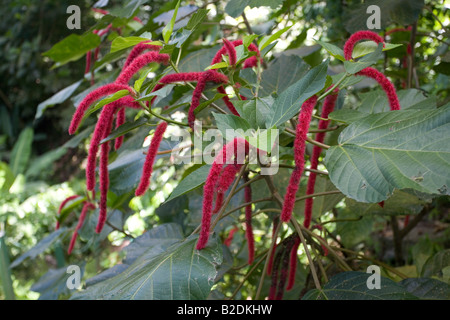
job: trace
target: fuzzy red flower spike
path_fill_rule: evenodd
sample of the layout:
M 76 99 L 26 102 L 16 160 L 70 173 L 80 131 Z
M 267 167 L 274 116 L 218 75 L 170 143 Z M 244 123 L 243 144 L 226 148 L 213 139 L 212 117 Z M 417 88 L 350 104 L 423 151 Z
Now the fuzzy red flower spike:
M 295 167 L 292 173 L 286 192 L 281 214 L 281 220 L 286 223 L 290 220 L 295 203 L 296 194 L 298 189 L 300 180 L 304 169 L 304 158 L 307 136 L 313 111 L 317 101 L 317 96 L 313 96 L 305 101 L 302 106 L 300 111 L 295 140 L 294 141 L 294 155 Z

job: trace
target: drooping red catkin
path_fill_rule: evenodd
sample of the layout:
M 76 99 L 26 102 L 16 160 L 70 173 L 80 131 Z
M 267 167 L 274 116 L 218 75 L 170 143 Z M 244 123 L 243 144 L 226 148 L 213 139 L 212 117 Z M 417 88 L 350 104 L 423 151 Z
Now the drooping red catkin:
M 127 68 L 135 58 L 142 54 L 145 51 L 158 51 L 162 48 L 161 47 L 156 45 L 151 45 L 147 43 L 151 41 L 145 41 L 140 43 L 133 47 L 133 48 L 130 52 L 124 64 L 123 68 Z
M 118 128 L 125 123 L 126 119 L 125 108 L 123 107 L 117 112 L 116 123 L 116 129 Z M 118 137 L 115 140 L 115 146 L 114 144 L 115 150 L 118 150 L 121 146 L 123 142 L 124 137 L 123 135 Z
M 58 209 L 58 216 L 60 215 L 62 210 L 68 202 L 77 198 L 78 197 L 80 196 L 76 195 L 72 195 L 63 200 L 60 205 Z M 58 230 L 60 226 L 60 222 L 58 221 L 57 220 L 55 229 Z
M 193 128 L 195 119 L 195 115 L 194 113 L 195 109 L 199 106 L 200 102 L 201 95 L 204 90 L 206 86 L 207 76 L 205 72 L 199 79 L 195 88 L 192 95 L 192 98 L 190 107 L 188 111 L 188 123 L 191 128 Z
M 150 184 L 150 180 L 153 169 L 153 165 L 158 149 L 168 125 L 167 122 L 160 122 L 156 128 L 154 134 L 150 143 L 149 147 L 144 164 L 143 168 L 142 175 L 139 185 L 136 190 L 135 193 L 136 196 L 142 196 L 147 190 Z
M 371 40 L 377 43 L 384 43 L 384 41 L 382 37 L 376 33 L 372 31 L 357 31 L 349 37 L 349 38 L 344 45 L 344 58 L 347 60 L 351 60 L 354 47 L 358 41 L 365 40 Z
M 89 93 L 81 102 L 77 108 L 74 114 L 71 122 L 69 128 L 69 134 L 74 134 L 76 131 L 82 119 L 82 118 L 88 107 L 96 101 L 103 97 L 114 93 L 121 90 L 128 90 L 132 94 L 134 94 L 134 89 L 127 85 L 123 84 L 116 83 L 112 83 L 100 87 Z
M 230 65 L 234 66 L 235 65 L 237 60 L 237 56 L 235 48 L 230 42 L 229 40 L 225 39 L 223 39 L 224 46 L 228 54 L 229 60 Z
M 245 69 L 246 68 L 253 67 L 257 65 L 258 59 L 260 57 L 260 53 L 257 46 L 252 43 L 251 43 L 248 48 L 249 50 L 257 53 L 257 55 L 246 59 L 244 62 L 243 68 Z M 220 49 L 218 50 L 211 63 L 211 65 L 218 63 L 222 60 L 222 55 L 226 53 L 227 53 L 227 48 L 225 45 Z M 243 44 L 243 40 L 235 40 L 231 42 L 230 43 L 235 47 Z
M 228 247 L 230 246 L 232 241 L 234 237 L 234 234 L 239 230 L 237 226 L 236 226 L 232 228 L 229 233 L 227 237 L 224 241 L 224 245 Z
M 225 104 L 232 113 L 237 116 L 240 116 L 238 112 L 231 101 L 230 100 L 223 86 L 219 86 L 217 89 L 217 91 L 221 94 L 225 94 L 225 96 L 221 99 L 223 100 Z
M 216 190 L 217 194 L 216 197 L 216 203 L 213 212 L 215 215 L 219 211 L 223 203 L 224 195 L 233 182 L 237 173 L 238 173 L 242 166 L 242 164 L 229 164 L 223 170 L 219 180 L 217 180 Z
M 295 283 L 295 279 L 297 264 L 298 259 L 297 257 L 297 253 L 300 243 L 300 238 L 296 237 L 290 252 L 289 273 L 288 284 L 286 288 L 287 291 L 291 290 L 293 287 Z
M 275 299 L 278 287 L 277 285 L 278 283 L 278 275 L 279 269 L 284 251 L 279 249 L 275 256 L 275 258 L 273 262 L 273 266 L 271 270 L 271 285 L 269 289 L 268 300 L 273 300 Z
M 116 77 L 115 83 L 123 84 L 127 84 L 134 75 L 142 68 L 152 62 L 156 62 L 166 64 L 169 62 L 170 58 L 169 54 L 161 54 L 157 52 L 151 51 L 138 56 L 125 68 L 121 72 L 117 78 Z
M 68 254 L 70 255 L 73 250 L 78 234 L 78 232 L 81 228 L 85 220 L 86 214 L 89 211 L 87 210 L 91 210 L 95 209 L 95 205 L 89 202 L 84 202 L 83 208 L 82 208 L 78 223 L 72 235 L 68 250 Z
M 96 182 L 95 179 L 95 172 L 97 155 L 99 144 L 103 137 L 108 136 L 110 132 L 107 131 L 113 118 L 115 112 L 120 108 L 124 106 L 137 109 L 140 108 L 139 103 L 135 102 L 133 98 L 129 96 L 127 96 L 119 99 L 106 105 L 102 110 L 100 114 L 99 120 L 97 122 L 93 135 L 91 139 L 86 167 L 86 180 L 87 190 L 92 191 L 95 187 Z
M 221 74 L 214 70 L 207 70 L 200 75 L 198 79 L 197 84 L 193 92 L 192 98 L 191 105 L 188 112 L 188 123 L 191 128 L 193 128 L 195 119 L 195 115 L 194 110 L 199 106 L 200 102 L 201 95 L 205 88 L 207 82 L 211 82 L 222 83 L 225 78 Z
M 246 227 L 245 232 L 247 240 L 248 254 L 248 264 L 250 265 L 254 262 L 255 247 L 253 231 L 252 222 L 252 192 L 251 185 L 247 185 L 244 189 L 244 198 L 246 203 L 250 203 L 245 208 L 245 225 Z M 247 182 L 249 181 L 248 174 L 244 174 L 244 181 Z
M 290 220 L 295 203 L 296 194 L 298 189 L 300 180 L 304 169 L 304 157 L 306 144 L 306 140 L 308 132 L 313 111 L 317 101 L 317 96 L 313 96 L 305 101 L 302 106 L 300 111 L 294 143 L 294 153 L 295 167 L 292 173 L 286 192 L 281 214 L 281 220 L 286 223 Z
M 410 217 L 410 215 L 406 215 L 404 221 L 404 226 L 402 227 L 406 227 L 409 223 Z
M 244 151 L 245 154 L 248 154 L 249 148 L 248 142 L 243 138 L 235 138 L 234 140 L 226 144 L 215 158 L 205 183 L 203 190 L 203 199 L 202 216 L 201 229 L 198 241 L 196 247 L 197 251 L 203 249 L 207 244 L 209 237 L 211 219 L 213 207 L 214 192 L 217 180 L 221 173 L 224 163 L 229 164 L 234 155 L 238 160 L 241 157 L 240 152 Z
M 273 219 L 272 236 L 272 241 L 274 242 L 274 246 L 272 250 L 271 254 L 268 261 L 267 269 L 267 273 L 269 276 L 272 272 L 273 266 L 273 262 L 275 253 L 277 246 L 275 237 L 275 233 L 279 223 L 279 216 L 277 216 Z
M 287 277 L 288 279 L 288 273 L 290 265 L 290 260 L 291 256 L 292 248 L 295 242 L 295 240 L 291 235 L 287 240 L 284 246 L 282 261 L 280 269 L 280 276 L 278 282 L 278 284 L 277 293 L 275 297 L 276 300 L 282 300 L 284 293 L 284 289 L 286 282 Z
M 387 96 L 389 103 L 391 111 L 396 110 L 400 110 L 400 105 L 396 91 L 394 85 L 390 81 L 384 74 L 377 70 L 371 67 L 368 67 L 355 74 L 358 75 L 368 77 L 373 79 L 377 81 L 385 92 Z
M 334 109 L 337 98 L 338 88 L 333 93 L 326 97 L 322 108 L 321 117 L 318 124 L 318 129 L 322 130 L 327 128 L 329 121 L 324 119 L 328 118 L 329 113 L 331 113 Z M 312 218 L 313 198 L 308 198 L 305 200 L 304 219 L 304 226 L 308 229 Z M 318 166 L 318 160 L 322 150 L 319 146 L 315 145 L 314 144 L 312 154 L 310 160 L 311 164 L 310 169 L 316 170 Z M 314 193 L 315 187 L 316 177 L 317 177 L 316 173 L 311 171 L 308 178 L 307 186 L 306 195 L 310 195 Z M 320 132 L 315 135 L 315 140 L 322 143 L 324 140 L 325 132 Z
M 110 141 L 101 144 L 100 163 L 99 167 L 100 179 L 100 194 L 99 215 L 98 222 L 96 228 L 96 233 L 100 233 L 102 230 L 107 218 L 107 194 L 109 187 L 109 180 L 108 163 L 110 147 Z M 112 125 L 112 121 L 110 121 L 102 138 L 104 138 L 107 136 L 107 132 L 110 132 Z

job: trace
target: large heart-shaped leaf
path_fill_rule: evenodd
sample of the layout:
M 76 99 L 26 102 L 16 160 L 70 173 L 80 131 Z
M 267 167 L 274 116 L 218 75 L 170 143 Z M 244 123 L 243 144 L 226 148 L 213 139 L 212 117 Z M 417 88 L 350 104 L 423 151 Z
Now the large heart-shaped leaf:
M 207 247 L 199 251 L 195 249 L 198 237 L 197 235 L 193 235 L 182 241 L 177 242 L 162 252 L 157 254 L 144 254 L 137 259 L 126 269 L 121 273 L 105 281 L 100 282 L 82 292 L 75 294 L 71 299 L 107 299 L 130 300 L 186 300 L 205 299 L 210 291 L 217 273 L 217 268 L 222 262 L 222 247 L 216 236 L 211 237 Z
M 34 259 L 40 254 L 43 252 L 53 244 L 67 231 L 67 229 L 63 227 L 55 231 L 40 241 L 32 248 L 31 249 L 20 256 L 11 263 L 10 268 L 13 268 L 17 266 L 23 262 L 26 258 Z
M 305 300 L 320 300 L 324 299 L 329 300 L 405 300 L 418 299 L 414 295 L 410 294 L 405 288 L 393 281 L 387 278 L 380 276 L 380 289 L 369 289 L 367 284 L 371 273 L 356 272 L 352 271 L 350 272 L 343 272 L 336 275 L 320 290 L 314 289 L 308 292 L 303 298 Z
M 408 188 L 426 193 L 448 195 L 450 183 L 450 110 L 448 105 L 435 110 L 429 111 L 410 110 L 385 112 L 367 116 L 352 124 L 341 133 L 338 140 L 339 145 L 331 147 L 326 154 L 325 163 L 330 175 L 331 181 L 347 196 L 361 202 L 379 202 L 389 198 L 395 189 L 404 189 Z
M 271 128 L 279 125 L 287 121 L 296 115 L 299 111 L 303 102 L 324 88 L 326 81 L 327 69 L 329 60 L 327 60 L 312 69 L 302 78 L 280 94 L 274 102 L 273 107 L 274 112 L 272 118 L 268 120 L 267 128 Z
M 266 70 L 262 73 L 261 80 L 261 87 L 259 92 L 259 96 L 267 96 L 275 92 L 275 93 L 280 94 L 291 85 L 300 80 L 307 72 L 309 68 L 308 64 L 304 62 L 301 58 L 295 55 L 281 55 L 272 62 Z

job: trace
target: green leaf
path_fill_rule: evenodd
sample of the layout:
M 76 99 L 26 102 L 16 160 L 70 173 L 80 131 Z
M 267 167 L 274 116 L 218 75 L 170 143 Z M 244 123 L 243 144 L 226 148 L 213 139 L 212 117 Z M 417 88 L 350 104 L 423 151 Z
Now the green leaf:
M 101 144 L 115 139 L 126 134 L 127 133 L 132 131 L 137 128 L 147 125 L 148 125 L 148 119 L 144 117 L 143 117 L 133 122 L 127 122 L 116 129 L 107 136 L 107 137 L 100 141 Z
M 197 72 L 204 69 L 209 66 L 217 51 L 219 49 L 218 46 L 212 47 L 214 48 L 204 49 L 198 50 L 188 54 L 184 59 L 182 59 L 178 66 L 179 72 Z
M 17 266 L 23 262 L 26 258 L 34 259 L 40 254 L 42 253 L 60 238 L 67 230 L 65 227 L 63 227 L 53 232 L 52 233 L 41 240 L 32 248 L 20 256 L 12 262 L 10 267 L 13 268 Z
M 223 136 L 227 139 L 232 139 L 237 136 L 240 137 L 245 138 L 245 135 L 248 130 L 252 130 L 252 128 L 246 120 L 241 117 L 230 114 L 224 114 L 212 113 L 216 121 L 217 128 L 221 131 Z M 227 131 L 232 134 L 227 136 Z
M 18 138 L 11 152 L 11 156 L 9 165 L 11 170 L 15 177 L 19 174 L 24 173 L 28 164 L 31 154 L 31 149 L 33 140 L 34 132 L 33 128 L 29 127 L 23 129 Z
M 337 59 L 341 61 L 346 61 L 346 59 L 344 57 L 344 53 L 342 49 L 341 48 L 330 43 L 325 42 L 317 40 L 314 40 L 319 44 L 330 54 Z
M 355 122 L 367 116 L 369 114 L 367 113 L 356 110 L 350 109 L 340 109 L 342 110 L 337 110 L 330 113 L 328 117 L 330 119 L 339 122 L 343 123 L 348 124 Z
M 185 28 L 188 30 L 194 30 L 198 25 L 202 23 L 205 18 L 206 18 L 209 11 L 209 9 L 198 9 L 191 17 L 188 22 Z
M 42 276 L 29 290 L 40 293 L 39 300 L 58 300 L 62 296 L 67 296 L 71 294 L 71 291 L 75 291 L 75 288 L 70 290 L 67 285 L 69 278 L 74 274 L 67 272 L 68 268 L 66 267 L 56 269 L 51 269 Z M 80 279 L 82 278 L 84 273 L 85 267 L 84 261 L 80 267 Z
M 218 93 L 211 99 L 207 99 L 209 100 L 205 101 L 198 105 L 198 107 L 194 110 L 194 114 L 196 115 L 211 104 L 220 99 L 227 95 L 226 94 L 222 94 Z
M 80 85 L 82 82 L 82 80 L 80 80 L 61 90 L 46 100 L 40 103 L 37 107 L 35 118 L 35 120 L 41 118 L 46 109 L 52 106 L 63 102 L 67 100 L 75 91 Z
M 282 4 L 283 0 L 230 0 L 227 4 L 225 8 L 225 12 L 229 15 L 234 18 L 236 18 L 243 13 L 244 9 L 248 6 L 252 8 L 256 7 L 265 6 L 269 6 L 274 9 L 278 7 L 278 6 Z
M 419 213 L 423 208 L 426 202 L 420 199 L 411 193 L 399 190 L 395 190 L 392 196 L 384 202 L 384 206 L 382 207 L 376 203 L 371 204 L 363 203 L 358 202 L 352 199 L 347 198 L 345 202 L 347 207 L 351 210 L 354 214 L 362 216 L 373 215 L 415 215 Z
M 260 128 L 264 130 L 266 122 L 272 111 L 271 107 L 274 101 L 272 97 L 269 96 L 264 98 L 257 98 L 249 100 L 241 101 L 237 101 L 234 103 L 237 110 L 241 117 L 247 121 L 252 128 L 256 129 Z
M 182 241 L 177 242 L 163 252 L 155 254 L 152 247 L 144 254 L 138 258 L 126 269 L 121 273 L 105 281 L 100 282 L 74 295 L 70 299 L 139 300 L 204 300 L 208 296 L 217 274 L 217 268 L 222 262 L 222 246 L 215 235 L 210 238 L 207 247 L 198 252 L 195 248 L 199 235 L 193 235 Z
M 309 69 L 309 65 L 306 63 L 299 57 L 295 55 L 281 55 L 271 62 L 266 70 L 263 71 L 261 77 L 261 85 L 259 93 L 260 96 L 267 96 L 276 93 L 279 95 L 285 90 L 305 76 Z
M 363 41 L 356 44 L 353 51 L 352 56 L 354 59 L 362 57 L 377 50 L 378 44 L 372 41 Z M 382 49 L 382 51 L 388 51 L 404 45 L 400 44 L 385 43 L 385 45 Z
M 424 0 L 392 0 L 388 1 L 382 0 L 370 0 L 368 2 L 357 4 L 344 8 L 342 19 L 343 19 L 345 28 L 348 32 L 353 33 L 362 30 L 367 30 L 367 19 L 371 16 L 367 12 L 367 7 L 370 5 L 375 5 L 379 7 L 381 12 L 380 19 L 380 28 L 383 30 L 391 24 L 404 25 L 409 25 L 417 21 L 424 5 Z M 382 30 L 372 29 L 376 32 Z
M 130 0 L 125 3 L 121 3 L 117 8 L 112 8 L 114 9 L 110 10 L 110 14 L 117 17 L 126 18 L 131 18 L 135 12 L 135 11 L 139 9 L 140 6 L 146 3 L 146 1 L 144 0 Z
M 236 18 L 243 13 L 244 9 L 249 5 L 250 1 L 251 0 L 230 0 L 225 7 L 225 12 L 230 16 L 234 18 Z
M 205 69 L 205 70 L 216 69 L 224 68 L 228 67 L 228 63 L 224 61 L 211 65 L 206 68 Z
M 380 43 L 375 51 L 372 52 L 364 56 L 360 59 L 357 61 L 346 61 L 345 60 L 344 65 L 346 72 L 350 74 L 354 74 L 376 63 L 382 56 L 382 49 L 383 45 Z
M 93 33 L 89 33 L 85 35 L 81 35 L 72 34 L 62 40 L 54 45 L 51 49 L 43 53 L 43 55 L 48 57 L 57 63 L 54 67 L 58 67 L 72 61 L 78 60 L 80 58 L 87 52 L 99 46 L 101 41 L 99 36 Z
M 434 300 L 450 300 L 450 285 L 444 282 L 440 281 L 436 279 L 426 278 L 411 278 L 402 280 L 399 284 L 403 286 L 408 292 L 421 299 Z
M 445 278 L 444 269 L 450 269 L 450 249 L 446 249 L 438 252 L 427 260 L 424 265 L 422 269 L 421 277 L 434 277 Z M 447 274 L 447 278 L 442 280 L 448 281 L 450 280 Z
M 342 131 L 338 140 L 339 145 L 330 147 L 326 154 L 325 163 L 333 183 L 347 196 L 361 202 L 380 202 L 389 198 L 395 189 L 411 189 L 426 193 L 448 195 L 450 183 L 449 169 L 450 157 L 450 108 L 444 106 L 439 109 L 430 111 L 419 111 L 415 110 L 393 111 L 370 115 L 352 124 Z
M 409 109 L 436 109 L 436 96 L 425 96 L 423 92 L 417 89 L 397 90 L 397 94 L 399 101 L 402 110 Z M 361 100 L 361 104 L 357 110 L 367 113 L 376 113 L 389 111 L 390 109 L 389 103 L 386 95 L 384 91 L 380 90 L 376 90 L 369 92 L 360 94 Z
M 33 177 L 37 177 L 43 172 L 52 168 L 53 164 L 65 154 L 66 154 L 67 150 L 66 148 L 61 147 L 56 149 L 47 152 L 34 159 L 26 171 L 25 176 L 28 178 Z
M 118 51 L 124 49 L 134 46 L 144 41 L 148 41 L 149 39 L 148 38 L 132 36 L 130 37 L 124 37 L 118 36 L 120 37 L 117 37 L 112 41 L 111 46 L 110 53 L 113 53 Z M 158 41 L 152 41 L 154 42 L 149 42 L 149 44 L 156 45 L 162 45 L 162 43 Z
M 125 90 L 120 90 L 96 103 L 94 106 L 89 108 L 86 112 L 83 118 L 87 118 L 88 117 L 92 114 L 106 105 L 115 101 L 130 94 L 130 92 L 129 91 L 124 89 Z
M 5 162 L 0 162 L 0 191 L 8 191 L 14 182 L 15 178 L 15 177 L 8 164 L 4 163 Z
M 171 20 L 170 21 L 164 28 L 162 31 L 163 38 L 165 43 L 169 43 L 170 37 L 172 34 L 176 19 L 178 11 L 178 9 L 180 5 L 180 0 L 179 0 L 176 5 L 175 10 L 174 8 L 174 13 Z
M 312 96 L 324 88 L 327 74 L 328 60 L 327 60 L 310 70 L 305 76 L 281 93 L 276 99 L 272 107 L 274 109 L 274 113 L 272 119 L 269 119 L 269 122 L 266 127 L 271 128 L 279 125 L 287 121 L 296 115 L 299 111 L 303 103 Z
M 195 189 L 203 185 L 206 180 L 210 170 L 212 166 L 208 165 L 204 165 L 199 168 L 188 175 L 182 180 L 178 184 L 172 192 L 166 201 L 167 202 L 174 199 Z
M 243 38 L 243 45 L 245 48 L 249 48 L 248 47 L 256 38 L 258 38 L 258 35 L 254 34 L 249 34 L 251 35 L 245 35 Z
M 342 272 L 334 276 L 330 280 L 322 289 L 323 290 L 314 289 L 308 292 L 303 298 L 303 300 L 415 300 L 418 298 L 405 290 L 402 286 L 387 278 L 380 276 L 381 288 L 379 289 L 369 289 L 367 283 L 371 274 L 360 272 L 351 271 L 347 272 Z
M 292 27 L 293 26 L 289 26 L 282 29 L 271 35 L 265 36 L 260 40 L 258 46 L 259 46 L 259 50 L 262 51 L 269 45 L 276 40 L 284 33 Z

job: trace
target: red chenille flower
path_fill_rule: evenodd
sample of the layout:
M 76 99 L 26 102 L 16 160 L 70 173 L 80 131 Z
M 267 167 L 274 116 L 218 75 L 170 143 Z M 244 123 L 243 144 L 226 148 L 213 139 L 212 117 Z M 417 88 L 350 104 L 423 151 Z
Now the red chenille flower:
M 230 164 L 233 157 L 239 158 L 243 155 L 239 153 L 243 151 L 247 155 L 249 151 L 249 143 L 243 138 L 235 138 L 234 140 L 226 144 L 215 158 L 204 186 L 203 191 L 203 198 L 202 219 L 200 235 L 196 246 L 197 250 L 203 249 L 206 245 L 209 239 L 210 225 L 213 207 L 214 194 L 217 180 L 221 173 L 224 164 Z
M 321 118 L 327 119 L 330 112 L 331 113 L 334 109 L 335 105 L 338 95 L 337 94 L 338 90 L 335 90 L 332 94 L 326 97 L 322 109 Z M 313 198 L 308 198 L 305 200 L 304 221 L 304 227 L 309 228 L 312 216 Z M 318 166 L 318 159 L 321 153 L 322 149 L 314 144 L 312 154 L 310 159 L 311 163 L 310 169 L 316 170 Z M 306 196 L 314 193 L 316 178 L 316 173 L 311 171 L 308 178 Z M 329 120 L 319 120 L 318 129 L 322 130 L 328 128 Z M 320 132 L 316 134 L 315 140 L 322 143 L 324 140 L 325 132 Z
M 76 195 L 72 195 L 63 200 L 60 205 L 58 211 L 58 215 L 60 215 L 62 210 L 68 202 L 80 196 Z M 60 222 L 58 221 L 57 221 L 55 229 L 58 230 L 60 226 Z
M 73 250 L 78 234 L 78 232 L 81 228 L 85 220 L 86 214 L 89 211 L 87 210 L 91 210 L 95 209 L 95 205 L 89 202 L 84 202 L 84 204 L 76 227 L 72 235 L 68 250 L 68 254 L 70 255 Z
M 292 173 L 286 192 L 281 214 L 281 220 L 286 223 L 290 220 L 295 203 L 296 194 L 299 186 L 299 184 L 304 167 L 304 158 L 307 136 L 313 111 L 317 101 L 317 96 L 313 96 L 305 101 L 302 106 L 300 111 L 295 140 L 294 141 L 294 153 L 295 167 Z
M 400 105 L 396 91 L 394 86 L 383 73 L 371 67 L 368 67 L 356 73 L 356 75 L 368 77 L 373 79 L 377 81 L 385 92 L 387 96 L 389 103 L 391 111 L 394 110 L 400 110 Z
M 167 122 L 161 122 L 156 128 L 149 147 L 144 164 L 140 183 L 135 192 L 135 196 L 142 196 L 146 192 L 148 188 L 150 183 L 150 179 L 153 169 L 153 165 L 158 149 L 168 125 Z
M 132 94 L 134 94 L 134 89 L 127 85 L 123 84 L 116 83 L 112 83 L 100 87 L 89 93 L 81 102 L 77 108 L 73 116 L 71 123 L 69 127 L 69 134 L 74 134 L 78 127 L 87 109 L 91 105 L 96 101 L 103 97 L 114 93 L 121 90 L 128 90 Z

